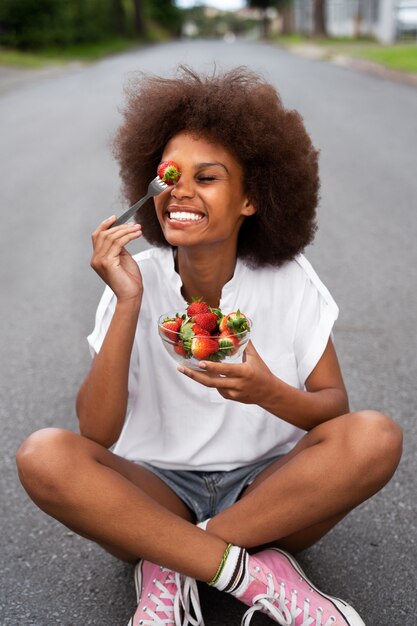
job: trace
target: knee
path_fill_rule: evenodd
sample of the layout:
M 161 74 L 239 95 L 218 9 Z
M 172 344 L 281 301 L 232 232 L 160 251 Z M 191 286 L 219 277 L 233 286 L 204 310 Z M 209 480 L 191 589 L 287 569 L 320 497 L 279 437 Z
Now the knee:
M 357 468 L 368 481 L 377 489 L 382 488 L 392 477 L 401 459 L 403 438 L 401 428 L 390 418 L 381 412 L 370 410 L 366 410 L 355 413 L 350 416 L 351 420 L 350 429 L 354 460 L 357 464 Z
M 24 488 L 33 499 L 43 499 L 59 488 L 59 484 L 65 477 L 64 467 L 68 456 L 67 452 L 73 438 L 78 437 L 74 433 L 56 428 L 45 428 L 30 435 L 20 446 L 16 455 L 16 462 L 20 480 Z

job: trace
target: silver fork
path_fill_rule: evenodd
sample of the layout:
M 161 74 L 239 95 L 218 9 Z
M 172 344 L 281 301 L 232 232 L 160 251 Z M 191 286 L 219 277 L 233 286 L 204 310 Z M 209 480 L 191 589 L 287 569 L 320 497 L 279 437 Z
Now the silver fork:
M 129 221 L 134 215 L 141 206 L 150 198 L 160 194 L 163 190 L 167 189 L 168 185 L 157 175 L 149 184 L 148 189 L 146 195 L 144 196 L 133 205 L 116 220 L 112 226 L 112 227 L 120 225 L 125 223 Z

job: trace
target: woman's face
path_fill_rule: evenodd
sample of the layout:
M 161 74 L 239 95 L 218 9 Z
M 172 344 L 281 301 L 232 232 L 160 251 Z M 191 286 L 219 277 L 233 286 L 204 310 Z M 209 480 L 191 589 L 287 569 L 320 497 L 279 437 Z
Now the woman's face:
M 182 174 L 178 183 L 154 198 L 157 216 L 166 239 L 173 246 L 235 245 L 240 227 L 245 217 L 256 212 L 253 206 L 248 200 L 243 189 L 243 171 L 241 165 L 231 152 L 219 144 L 186 132 L 181 132 L 172 138 L 166 146 L 161 160 L 174 160 L 180 167 Z

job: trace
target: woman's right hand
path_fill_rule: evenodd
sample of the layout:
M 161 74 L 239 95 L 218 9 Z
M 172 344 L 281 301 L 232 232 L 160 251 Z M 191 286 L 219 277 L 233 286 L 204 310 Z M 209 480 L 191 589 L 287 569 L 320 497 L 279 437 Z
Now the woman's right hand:
M 143 291 L 142 277 L 137 264 L 125 247 L 129 242 L 139 238 L 142 234 L 140 224 L 125 224 L 111 228 L 112 223 L 116 220 L 116 216 L 112 216 L 101 223 L 92 235 L 93 251 L 91 266 L 112 290 L 116 296 L 119 302 L 133 299 L 141 296 Z

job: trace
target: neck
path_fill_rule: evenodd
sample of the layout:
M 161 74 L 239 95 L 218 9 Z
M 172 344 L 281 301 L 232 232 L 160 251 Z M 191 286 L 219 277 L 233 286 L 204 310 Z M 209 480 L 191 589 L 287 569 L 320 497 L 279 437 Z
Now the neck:
M 194 298 L 202 298 L 209 306 L 218 308 L 223 287 L 232 277 L 234 273 L 236 262 L 236 249 L 232 250 L 213 253 L 213 250 L 184 248 L 177 248 L 176 268 L 181 277 L 183 285 L 182 290 L 182 295 L 188 303 Z

